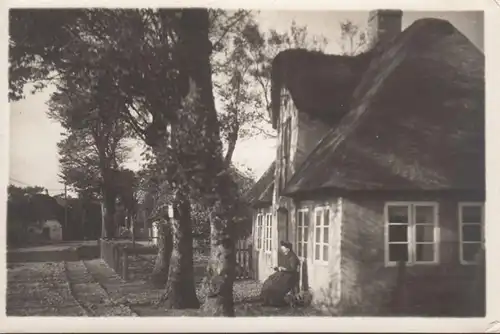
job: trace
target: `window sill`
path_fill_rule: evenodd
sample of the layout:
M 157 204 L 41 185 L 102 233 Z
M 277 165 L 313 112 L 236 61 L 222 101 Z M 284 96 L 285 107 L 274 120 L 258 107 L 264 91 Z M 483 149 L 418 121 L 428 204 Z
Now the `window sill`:
M 405 263 L 405 267 L 411 267 L 430 266 L 437 266 L 441 264 L 438 262 L 418 262 L 416 263 Z M 397 267 L 399 266 L 398 262 L 386 262 L 385 265 L 385 267 Z
M 328 261 L 314 260 L 312 262 L 313 265 L 322 266 L 328 266 L 329 264 L 329 262 Z

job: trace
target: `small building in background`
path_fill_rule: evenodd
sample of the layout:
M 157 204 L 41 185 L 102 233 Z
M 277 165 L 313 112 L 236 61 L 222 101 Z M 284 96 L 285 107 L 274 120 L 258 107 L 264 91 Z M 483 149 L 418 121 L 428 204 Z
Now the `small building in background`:
M 61 241 L 63 238 L 62 226 L 61 223 L 56 220 L 48 220 L 43 223 L 42 228 L 42 233 L 45 239 L 47 239 L 53 241 Z
M 152 223 L 152 228 L 150 228 L 150 238 L 152 241 L 153 245 L 157 246 L 158 244 L 160 226 L 160 222 L 158 221 L 156 221 Z

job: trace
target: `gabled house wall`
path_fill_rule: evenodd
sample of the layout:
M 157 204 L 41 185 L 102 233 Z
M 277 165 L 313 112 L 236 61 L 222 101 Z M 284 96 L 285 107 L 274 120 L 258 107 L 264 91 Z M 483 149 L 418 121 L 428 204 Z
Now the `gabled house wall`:
M 281 107 L 278 124 L 278 142 L 276 154 L 276 166 L 274 182 L 275 186 L 274 188 L 272 209 L 273 219 L 273 256 L 272 260 L 273 266 L 279 265 L 280 261 L 279 244 L 281 240 L 287 240 L 296 246 L 296 239 L 294 232 L 296 229 L 296 211 L 295 204 L 291 198 L 287 197 L 281 196 L 280 192 L 286 184 L 284 182 L 288 181 L 323 137 L 331 128 L 320 120 L 311 118 L 307 113 L 299 111 L 294 104 L 288 92 L 284 88 L 282 94 L 284 102 Z M 290 133 L 288 138 L 290 144 L 286 145 L 283 141 L 285 137 L 283 131 L 286 122 L 290 122 Z M 288 152 L 283 152 L 286 146 L 290 147 Z M 289 159 L 284 159 L 284 154 L 288 154 Z M 286 179 L 283 178 L 284 172 L 286 168 Z
M 295 202 L 293 214 L 296 224 L 300 213 L 303 220 L 306 220 L 307 232 L 307 238 L 299 237 L 306 232 L 304 228 L 296 226 L 293 230 L 292 236 L 295 241 L 295 251 L 299 258 L 301 265 L 301 288 L 309 291 L 313 293 L 315 303 L 336 304 L 341 298 L 341 229 L 343 217 L 343 199 L 340 197 L 326 197 L 324 199 L 296 200 Z M 321 215 L 325 209 L 329 211 L 328 228 L 327 238 L 328 260 L 324 261 L 321 257 L 317 259 L 316 254 L 320 248 L 325 246 L 316 243 L 317 234 L 322 227 L 318 228 L 315 224 L 316 215 Z M 320 234 L 320 242 L 324 242 L 324 235 Z M 306 240 L 306 244 L 300 244 Z
M 477 281 L 483 279 L 477 274 L 478 266 L 461 264 L 460 257 L 459 204 L 466 202 L 483 203 L 484 197 L 465 192 L 457 192 L 434 194 L 422 192 L 418 194 L 395 194 L 383 196 L 379 194 L 359 194 L 342 198 L 341 257 L 341 297 L 344 305 L 357 305 L 357 312 L 391 312 L 391 304 L 399 303 L 396 307 L 400 312 L 408 311 L 412 313 L 427 312 L 431 314 L 443 314 L 459 316 L 470 314 L 472 310 L 481 314 L 481 304 L 484 308 L 484 295 L 474 287 L 485 283 Z M 437 207 L 437 262 L 433 264 L 416 264 L 407 266 L 402 285 L 398 286 L 398 267 L 387 263 L 385 255 L 387 234 L 385 223 L 384 209 L 387 202 L 415 202 L 435 203 Z M 399 288 L 398 298 L 405 300 L 393 300 Z
M 253 241 L 252 239 L 253 247 L 253 252 L 252 257 L 254 274 L 254 278 L 259 281 L 263 281 L 269 277 L 274 272 L 273 268 L 274 254 L 276 251 L 267 252 L 264 245 L 266 220 L 265 219 L 266 215 L 272 213 L 272 206 L 263 206 L 255 209 L 253 215 L 253 224 L 252 229 Z M 262 226 L 259 230 L 258 219 L 259 215 L 263 216 Z M 272 234 L 277 233 L 273 229 Z

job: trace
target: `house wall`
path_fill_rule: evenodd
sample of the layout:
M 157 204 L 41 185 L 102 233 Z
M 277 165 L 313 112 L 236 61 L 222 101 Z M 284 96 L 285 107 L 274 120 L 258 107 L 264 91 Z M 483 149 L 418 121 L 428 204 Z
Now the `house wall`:
M 294 174 L 312 151 L 331 128 L 323 122 L 310 117 L 310 115 L 304 112 L 299 112 L 297 116 L 297 125 L 296 134 L 297 138 L 295 144 L 292 148 L 294 150 L 292 158 L 292 164 L 291 169 Z
M 287 102 L 283 104 L 280 111 L 278 127 L 278 134 L 277 157 L 279 158 L 282 145 L 281 140 L 281 134 L 282 126 L 287 119 L 291 119 L 291 131 L 290 150 L 289 154 L 290 158 L 288 179 L 292 176 L 323 137 L 332 128 L 323 122 L 313 118 L 307 112 L 299 112 L 293 103 L 291 97 L 288 97 Z M 276 169 L 276 175 L 280 175 L 279 171 L 284 168 L 278 158 L 279 163 Z M 289 96 L 289 92 L 285 92 L 284 95 Z
M 341 244 L 341 298 L 347 312 L 372 314 L 377 313 L 392 312 L 389 305 L 394 302 L 393 296 L 398 276 L 398 267 L 386 267 L 384 260 L 384 212 L 385 200 L 364 197 L 343 198 L 342 213 Z M 430 314 L 462 315 L 470 310 L 465 309 L 471 302 L 471 298 L 485 298 L 472 290 L 482 275 L 478 275 L 478 266 L 460 264 L 459 255 L 459 239 L 458 202 L 472 200 L 466 199 L 423 197 L 417 201 L 436 201 L 439 205 L 438 209 L 439 243 L 439 264 L 406 266 L 407 274 L 403 284 L 404 288 L 398 298 L 404 298 L 405 312 L 418 313 L 420 307 Z M 401 198 L 386 198 L 387 201 L 401 201 Z
M 278 253 L 280 239 L 286 239 L 295 244 L 296 211 L 294 201 L 287 197 L 280 196 L 281 187 L 280 178 L 283 168 L 288 168 L 287 179 L 289 180 L 330 128 L 323 123 L 317 120 L 311 119 L 307 113 L 298 111 L 293 102 L 288 92 L 284 91 L 285 101 L 281 106 L 278 125 L 278 139 L 276 155 L 275 184 L 273 195 L 273 201 L 271 209 L 273 220 L 273 252 L 271 257 L 266 259 L 266 266 L 271 262 L 270 267 L 278 266 L 280 260 L 279 251 Z M 288 118 L 291 122 L 289 162 L 288 166 L 283 165 L 281 152 L 283 145 L 281 141 L 282 136 L 281 132 L 282 126 Z M 281 230 L 288 229 L 288 235 Z M 266 269 L 265 274 L 270 273 Z M 285 210 L 277 211 L 281 208 Z M 287 229 L 284 225 L 288 225 Z
M 272 252 L 270 253 L 264 251 L 263 247 L 264 243 L 265 219 L 264 219 L 262 232 L 261 236 L 262 240 L 262 246 L 260 249 L 256 246 L 258 245 L 257 240 L 257 220 L 258 214 L 266 214 L 272 211 L 271 207 L 261 208 L 254 210 L 252 220 L 253 220 L 252 229 L 252 245 L 253 243 L 252 252 L 252 265 L 254 273 L 254 278 L 259 281 L 263 281 L 269 277 L 274 271 L 273 269 L 275 265 L 273 261 L 274 261 L 274 256 L 277 248 L 273 246 Z M 274 233 L 277 233 L 273 230 L 272 235 L 273 239 L 275 239 Z
M 48 220 L 50 221 L 46 221 L 43 225 L 44 228 L 49 228 L 49 232 L 50 238 L 51 240 L 58 241 L 62 240 L 62 227 L 61 225 L 58 221 L 54 220 Z
M 316 201 L 300 201 L 294 206 L 292 236 L 295 251 L 297 252 L 297 214 L 298 210 L 308 209 L 309 215 L 309 231 L 307 241 L 307 257 L 299 257 L 304 271 L 302 279 L 306 281 L 306 285 L 308 289 L 313 295 L 313 299 L 315 303 L 320 303 L 324 302 L 333 303 L 337 303 L 340 297 L 341 251 L 341 244 L 340 239 L 342 216 L 342 201 L 339 197 L 328 200 Z M 316 261 L 314 257 L 314 252 L 316 232 L 315 225 L 315 214 L 316 208 L 326 207 L 330 209 L 329 220 L 329 229 L 328 262 Z

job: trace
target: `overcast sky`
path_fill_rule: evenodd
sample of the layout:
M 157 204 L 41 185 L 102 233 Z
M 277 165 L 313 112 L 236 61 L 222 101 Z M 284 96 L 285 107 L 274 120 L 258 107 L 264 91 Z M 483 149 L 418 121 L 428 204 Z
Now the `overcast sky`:
M 56 143 L 60 140 L 62 129 L 58 124 L 48 119 L 46 115 L 47 108 L 45 104 L 50 94 L 50 89 L 35 95 L 29 96 L 24 100 L 10 104 L 10 183 L 21 186 L 26 185 L 36 185 L 48 188 L 51 194 L 61 193 L 63 187 L 58 178 L 59 169 Z M 300 25 L 307 25 L 310 34 L 324 35 L 329 42 L 325 52 L 336 53 L 340 50 L 338 43 L 340 35 L 339 22 L 348 19 L 361 26 L 366 25 L 369 12 L 363 11 L 323 11 L 319 12 L 311 11 L 262 11 L 258 16 L 258 21 L 263 31 L 271 28 L 281 31 L 286 31 L 294 19 Z M 403 29 L 419 18 L 428 17 L 442 18 L 448 20 L 465 35 L 479 48 L 483 51 L 483 16 L 477 12 L 405 12 L 403 16 Z M 252 138 L 239 143 L 234 154 L 234 159 L 237 164 L 251 168 L 255 176 L 259 177 L 273 160 L 275 155 L 275 139 Z M 127 166 L 135 169 L 139 166 L 140 156 L 140 149 L 136 149 Z

